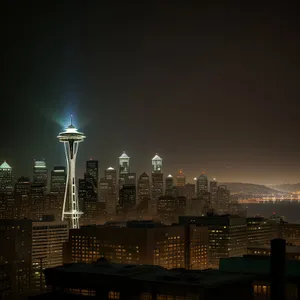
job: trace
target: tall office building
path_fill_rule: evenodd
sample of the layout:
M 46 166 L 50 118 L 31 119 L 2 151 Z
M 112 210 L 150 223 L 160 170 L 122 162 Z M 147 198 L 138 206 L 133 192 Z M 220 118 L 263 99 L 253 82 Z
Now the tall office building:
M 150 179 L 146 172 L 143 172 L 139 177 L 137 184 L 137 193 L 138 195 L 137 200 L 137 204 L 139 204 L 146 200 L 147 202 L 150 198 L 151 191 L 150 186 Z
M 181 169 L 179 172 L 180 173 L 176 175 L 176 186 L 179 187 L 183 187 L 186 183 L 186 177 L 183 173 Z
M 48 203 L 47 212 L 52 214 L 54 215 L 56 220 L 61 220 L 62 218 L 62 210 L 63 204 L 66 185 L 66 181 L 67 177 L 66 167 L 62 166 L 55 166 L 53 170 L 51 171 L 51 175 L 50 194 L 46 197 L 48 197 Z
M 105 207 L 106 207 L 106 212 L 109 214 L 114 214 L 116 213 L 117 199 L 117 173 L 115 169 L 111 167 L 108 167 L 104 172 L 104 178 L 107 184 L 107 199 Z
M 170 174 L 166 177 L 165 182 L 165 195 L 168 196 L 173 196 L 174 194 L 174 183 L 173 176 Z
M 136 204 L 136 185 L 124 184 L 122 188 L 120 189 L 119 198 L 119 204 L 121 208 L 123 213 L 127 213 L 133 209 Z
M 203 172 L 197 179 L 196 187 L 197 191 L 197 197 L 200 198 L 203 193 L 208 192 L 208 180 L 206 176 L 205 176 Z
M 152 198 L 153 200 L 157 200 L 159 197 L 163 196 L 163 181 L 162 162 L 162 158 L 161 158 L 156 154 L 152 159 Z
M 125 179 L 125 175 L 129 173 L 130 171 L 130 166 L 129 164 L 130 158 L 124 151 L 123 153 L 119 158 L 119 189 L 121 189 L 124 183 Z
M 85 176 L 87 180 L 91 181 L 92 186 L 93 184 L 94 192 L 97 199 L 98 196 L 98 185 L 99 179 L 98 166 L 98 162 L 99 161 L 90 159 L 91 160 L 86 161 L 86 171 Z
M 86 193 L 86 198 L 84 199 L 91 201 L 97 202 L 98 200 L 98 184 L 94 178 L 94 177 L 89 174 L 90 173 L 85 173 L 84 176 L 85 185 Z
M 66 171 L 66 167 L 62 166 L 55 166 L 53 170 L 51 172 L 51 185 L 50 192 L 53 193 L 59 193 L 64 194 L 65 190 L 66 182 L 66 175 L 67 175 Z
M 162 172 L 162 158 L 160 157 L 156 154 L 152 159 L 152 162 L 153 172 Z
M 188 199 L 188 200 L 195 199 L 196 197 L 196 188 L 195 184 L 193 184 L 187 183 L 184 187 L 184 195 L 182 195 Z
M 226 185 L 221 185 L 218 187 L 217 194 L 218 212 L 221 214 L 227 214 L 229 210 L 230 196 L 230 191 L 228 190 Z
M 33 183 L 39 184 L 43 184 L 45 187 L 45 189 L 47 189 L 48 177 L 48 172 L 45 160 L 34 160 L 33 163 Z
M 98 171 L 98 161 L 96 160 L 89 159 L 91 160 L 86 161 L 86 173 L 88 174 L 95 179 L 96 182 L 98 182 L 98 176 L 99 178 Z
M 115 169 L 111 167 L 108 167 L 104 172 L 104 176 L 106 180 L 111 180 L 112 182 L 112 184 L 115 188 L 116 190 L 117 184 L 117 173 Z
M 67 180 L 65 192 L 64 199 L 62 214 L 62 220 L 68 219 L 70 222 L 70 228 L 79 228 L 79 220 L 81 213 L 79 210 L 79 205 L 76 184 L 75 177 L 75 173 L 76 159 L 79 146 L 79 143 L 82 142 L 85 138 L 84 134 L 78 131 L 72 123 L 72 118 L 71 123 L 69 127 L 65 131 L 60 133 L 58 136 L 59 141 L 63 143 L 64 145 L 65 152 L 68 169 L 67 170 Z
M 29 214 L 31 205 L 30 202 L 30 192 L 31 186 L 30 179 L 26 177 L 20 177 L 15 185 L 15 193 L 16 205 L 19 209 L 19 218 L 21 219 L 25 218 L 29 218 Z
M 218 184 L 215 178 L 211 181 L 210 182 L 210 188 L 211 202 L 210 200 L 211 204 L 211 208 L 215 210 L 217 209 L 217 196 Z
M 136 173 L 133 173 L 132 172 L 125 174 L 124 181 L 123 185 L 124 184 L 129 185 L 136 185 Z
M 0 165 L 0 192 L 12 191 L 13 190 L 12 167 L 5 161 Z
M 45 199 L 46 201 L 45 194 L 45 185 L 42 183 L 32 183 L 30 187 L 30 218 L 34 220 L 41 220 L 45 212 Z

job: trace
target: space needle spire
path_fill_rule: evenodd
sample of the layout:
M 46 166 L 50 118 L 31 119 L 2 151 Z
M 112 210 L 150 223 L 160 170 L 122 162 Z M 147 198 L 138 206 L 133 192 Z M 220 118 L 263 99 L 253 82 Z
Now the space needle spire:
M 57 138 L 64 144 L 65 153 L 66 157 L 67 165 L 67 176 L 62 213 L 62 221 L 67 220 L 69 221 L 71 229 L 79 229 L 79 219 L 82 212 L 79 211 L 79 204 L 77 192 L 75 175 L 76 159 L 80 141 L 81 143 L 85 138 L 84 134 L 78 131 L 76 127 L 73 124 L 73 119 L 71 114 L 71 124 L 67 127 L 65 131 L 60 133 Z

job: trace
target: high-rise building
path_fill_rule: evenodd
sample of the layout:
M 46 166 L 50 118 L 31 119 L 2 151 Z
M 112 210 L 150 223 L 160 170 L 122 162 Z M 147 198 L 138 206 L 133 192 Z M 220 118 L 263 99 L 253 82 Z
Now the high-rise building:
M 0 165 L 0 192 L 12 191 L 13 190 L 12 167 L 5 161 Z
M 218 212 L 221 214 L 227 214 L 229 210 L 230 196 L 230 191 L 228 190 L 226 185 L 221 185 L 218 187 L 217 194 Z
M 225 258 L 229 257 L 242 256 L 247 253 L 247 228 L 246 219 L 238 216 L 222 215 L 223 216 L 215 215 L 208 216 L 179 216 L 179 224 L 184 225 L 190 224 L 194 224 L 198 226 L 208 227 L 210 235 L 209 242 L 209 254 L 211 266 L 218 269 L 220 258 Z
M 86 173 L 90 175 L 92 177 L 93 177 L 96 183 L 98 182 L 98 176 L 99 178 L 98 171 L 98 160 L 94 160 L 90 159 L 91 160 L 86 161 Z
M 59 193 L 64 194 L 66 185 L 66 175 L 67 175 L 66 171 L 66 167 L 62 166 L 55 166 L 53 170 L 51 172 L 51 185 L 50 192 L 53 193 Z
M 124 181 L 123 185 L 124 184 L 129 185 L 136 185 L 136 173 L 133 173 L 132 172 L 125 174 Z
M 174 196 L 174 183 L 173 176 L 170 174 L 166 177 L 165 182 L 165 195 L 168 196 Z
M 156 154 L 152 159 L 152 164 L 153 172 L 162 172 L 162 158 L 157 155 L 159 154 Z
M 119 158 L 119 189 L 121 189 L 124 183 L 125 179 L 125 175 L 129 173 L 130 171 L 130 166 L 129 164 L 130 158 L 124 151 L 123 153 Z
M 26 177 L 20 177 L 15 185 L 15 193 L 16 205 L 19 209 L 19 217 L 20 219 L 29 217 L 30 207 L 31 207 L 30 200 L 30 188 L 31 186 L 30 179 Z
M 152 173 L 152 198 L 153 200 L 157 200 L 159 197 L 163 196 L 163 181 L 162 162 L 162 158 L 161 158 L 156 154 L 152 159 L 152 168 L 153 166 Z
M 210 199 L 211 207 L 212 209 L 217 210 L 217 196 L 218 184 L 215 178 L 211 181 L 210 182 L 210 189 L 211 201 Z
M 195 184 L 193 184 L 187 183 L 184 188 L 185 191 L 184 195 L 187 199 L 188 200 L 195 199 L 196 197 L 196 188 Z
M 111 167 L 108 167 L 104 172 L 104 176 L 106 180 L 112 180 L 112 184 L 116 189 L 117 183 L 117 173 L 115 169 Z
M 197 187 L 197 197 L 200 198 L 203 193 L 208 192 L 208 180 L 206 176 L 205 176 L 203 172 L 197 179 L 197 184 L 196 189 Z
M 180 173 L 176 175 L 176 185 L 177 187 L 181 187 L 185 186 L 186 182 L 186 177 L 183 173 L 181 169 L 179 172 Z
M 68 228 L 66 222 L 56 222 L 52 220 L 44 220 L 37 222 L 30 220 L 23 219 L 21 220 L 0 220 L 0 238 L 1 242 L 0 253 L 0 266 L 3 262 L 3 269 L 1 270 L 7 277 L 7 291 L 5 299 L 20 299 L 34 293 L 40 293 L 45 291 L 45 283 L 43 271 L 46 268 L 62 265 L 63 261 L 63 243 L 67 241 L 68 237 Z
M 126 213 L 133 209 L 136 204 L 136 186 L 134 185 L 130 185 L 124 184 L 120 191 L 119 202 L 121 208 L 124 214 L 125 213 Z
M 86 193 L 85 200 L 97 202 L 98 200 L 98 184 L 94 178 L 90 174 L 86 173 L 84 175 L 85 187 Z
M 19 214 L 19 208 L 16 204 L 16 199 L 14 195 L 13 191 L 8 191 L 4 192 L 1 192 L 0 195 L 0 219 L 14 219 L 18 218 Z
M 106 212 L 109 214 L 114 214 L 116 213 L 117 199 L 117 173 L 115 169 L 111 167 L 104 171 L 104 175 L 105 183 L 107 183 L 107 198 L 105 206 L 106 208 Z
M 149 177 L 146 172 L 143 172 L 140 176 L 137 183 L 137 191 L 138 195 L 137 200 L 137 204 L 139 204 L 146 200 L 148 201 L 150 198 L 151 190 L 150 185 L 150 181 Z
M 66 167 L 62 166 L 55 166 L 53 170 L 51 172 L 51 177 L 50 194 L 46 197 L 48 197 L 48 207 L 46 208 L 48 213 L 50 213 L 54 215 L 56 220 L 61 220 L 62 218 L 62 210 L 63 204 L 66 185 L 66 180 L 67 176 Z
M 34 160 L 33 163 L 33 183 L 39 184 L 43 184 L 45 188 L 46 189 L 47 189 L 48 179 L 48 172 L 46 162 L 43 158 L 43 160 Z
M 208 191 L 208 180 L 206 176 L 205 176 L 203 172 L 197 179 L 196 184 L 197 199 L 199 199 L 201 206 L 202 213 L 206 214 L 211 208 L 211 202 L 210 204 L 211 197 L 210 193 Z
M 45 193 L 45 187 L 43 183 L 32 183 L 30 187 L 30 218 L 36 221 L 41 219 L 45 212 L 45 200 L 46 202 Z
M 62 220 L 68 219 L 70 222 L 70 228 L 79 228 L 79 220 L 81 213 L 79 210 L 79 205 L 76 184 L 75 178 L 75 174 L 76 158 L 80 142 L 82 142 L 85 138 L 84 134 L 78 131 L 73 124 L 71 119 L 71 124 L 65 131 L 60 133 L 58 136 L 59 141 L 63 143 L 64 145 L 67 163 L 67 180 L 65 192 L 63 208 L 62 215 Z

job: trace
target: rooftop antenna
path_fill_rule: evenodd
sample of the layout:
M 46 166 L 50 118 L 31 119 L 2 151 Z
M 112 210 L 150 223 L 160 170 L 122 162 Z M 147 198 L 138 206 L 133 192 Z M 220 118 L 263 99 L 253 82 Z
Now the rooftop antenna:
M 71 119 L 71 124 L 73 127 L 72 119 L 73 121 L 73 117 L 72 113 L 70 117 Z

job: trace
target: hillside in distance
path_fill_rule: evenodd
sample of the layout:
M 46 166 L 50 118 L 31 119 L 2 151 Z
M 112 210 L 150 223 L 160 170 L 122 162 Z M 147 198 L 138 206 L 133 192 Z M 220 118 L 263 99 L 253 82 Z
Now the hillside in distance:
M 243 194 L 262 195 L 266 195 L 279 194 L 283 194 L 286 192 L 280 192 L 279 190 L 263 185 L 247 183 L 229 182 L 225 182 L 223 183 L 219 183 L 226 185 L 229 190 L 230 190 L 232 194 Z
M 274 185 L 270 185 L 271 188 L 281 191 L 285 192 L 289 192 L 293 193 L 299 191 L 300 191 L 300 183 L 295 183 L 297 184 L 286 184 Z

